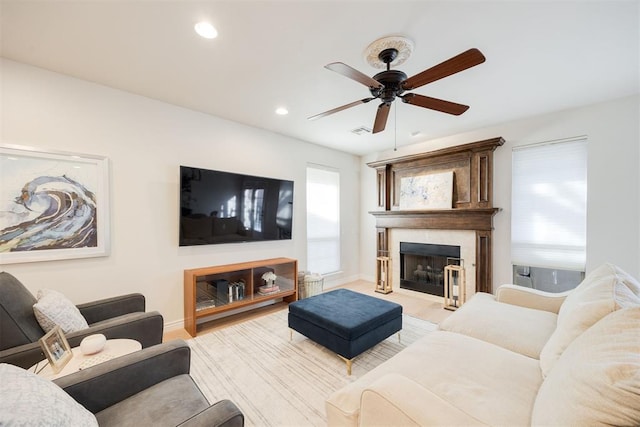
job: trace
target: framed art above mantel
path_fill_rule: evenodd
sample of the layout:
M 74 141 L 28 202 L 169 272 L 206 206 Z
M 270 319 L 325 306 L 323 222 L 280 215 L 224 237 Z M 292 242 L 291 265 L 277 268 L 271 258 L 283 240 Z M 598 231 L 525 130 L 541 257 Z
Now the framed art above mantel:
M 0 145 L 0 265 L 4 264 L 105 256 L 109 255 L 109 163 L 106 157 L 74 153 L 51 151 L 15 145 Z

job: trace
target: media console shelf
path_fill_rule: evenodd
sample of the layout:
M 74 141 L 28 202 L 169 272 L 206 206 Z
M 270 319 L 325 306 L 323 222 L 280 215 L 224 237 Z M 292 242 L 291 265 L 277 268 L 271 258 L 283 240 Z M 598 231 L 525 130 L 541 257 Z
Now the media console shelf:
M 286 302 L 293 302 L 297 300 L 298 291 L 297 274 L 297 260 L 286 258 L 277 258 L 264 260 L 184 270 L 184 306 L 185 328 L 190 335 L 196 336 L 197 320 L 216 314 L 267 301 L 281 298 Z M 275 274 L 275 283 L 268 284 L 261 278 L 268 272 Z

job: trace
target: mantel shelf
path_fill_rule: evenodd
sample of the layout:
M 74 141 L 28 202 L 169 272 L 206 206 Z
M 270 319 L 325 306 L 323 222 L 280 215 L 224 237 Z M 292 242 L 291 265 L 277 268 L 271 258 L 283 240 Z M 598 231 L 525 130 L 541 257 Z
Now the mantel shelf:
M 368 212 L 376 218 L 376 228 L 382 228 L 437 229 L 460 230 L 488 231 L 492 230 L 492 217 L 501 209 L 497 208 L 472 208 L 470 209 L 428 210 L 401 210 L 374 211 Z

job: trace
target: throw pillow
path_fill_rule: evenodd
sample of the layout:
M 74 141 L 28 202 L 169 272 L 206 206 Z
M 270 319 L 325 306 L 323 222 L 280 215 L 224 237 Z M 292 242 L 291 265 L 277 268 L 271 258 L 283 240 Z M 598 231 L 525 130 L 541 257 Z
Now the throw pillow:
M 539 389 L 532 413 L 532 425 L 549 426 L 553 425 L 580 426 L 606 425 L 613 426 L 640 426 L 640 306 L 616 311 L 606 316 L 573 341 L 560 358 Z
M 75 305 L 61 293 L 51 290 L 39 290 L 37 296 L 38 302 L 33 306 L 34 314 L 38 322 L 45 332 L 52 330 L 56 325 L 60 326 L 64 333 L 68 333 L 85 329 L 89 327 L 85 319 Z
M 604 264 L 591 272 L 578 287 L 569 294 L 559 310 L 556 329 L 543 348 L 540 354 L 540 364 L 543 376 L 547 376 L 560 356 L 573 340 L 605 316 L 612 312 L 621 308 L 640 306 L 640 284 L 632 277 L 616 266 L 611 264 Z
M 95 416 L 78 403 L 54 383 L 16 366 L 5 364 L 0 364 L 0 382 L 2 386 L 0 393 L 0 425 L 19 426 L 98 426 Z

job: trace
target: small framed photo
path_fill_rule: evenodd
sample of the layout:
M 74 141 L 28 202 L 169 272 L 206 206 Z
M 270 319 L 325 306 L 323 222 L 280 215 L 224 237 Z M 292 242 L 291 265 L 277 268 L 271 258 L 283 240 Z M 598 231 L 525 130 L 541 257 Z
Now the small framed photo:
M 65 336 L 63 332 L 59 326 L 57 326 L 42 337 L 39 341 L 54 373 L 60 372 L 70 360 L 72 357 L 72 352 Z

